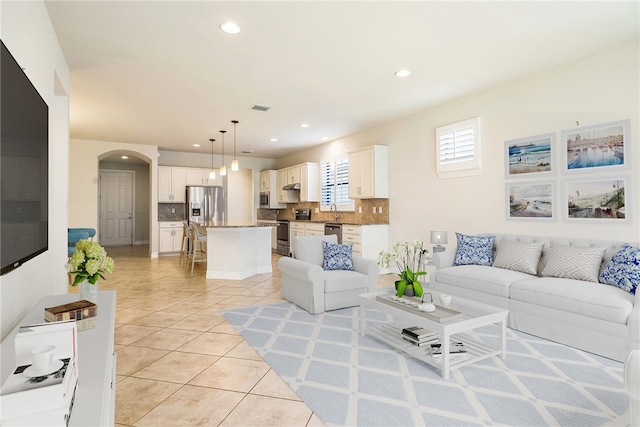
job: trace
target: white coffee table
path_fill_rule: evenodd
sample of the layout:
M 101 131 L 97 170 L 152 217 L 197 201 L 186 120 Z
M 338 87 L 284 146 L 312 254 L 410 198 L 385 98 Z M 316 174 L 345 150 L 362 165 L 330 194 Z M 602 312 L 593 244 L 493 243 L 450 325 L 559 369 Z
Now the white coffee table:
M 378 300 L 378 296 L 392 296 L 396 291 L 392 288 L 378 292 L 359 295 L 360 308 L 359 312 L 360 324 L 360 333 L 368 334 L 425 362 L 440 369 L 444 379 L 448 379 L 451 370 L 494 356 L 506 357 L 506 331 L 508 310 L 484 304 L 454 296 L 452 302 L 447 308 L 463 314 L 449 320 L 437 321 L 427 317 L 419 309 L 404 305 L 394 305 Z M 404 340 L 401 335 L 402 328 L 408 326 L 420 326 L 438 333 L 442 347 L 442 356 L 435 360 L 431 353 L 430 346 L 419 347 Z M 501 333 L 500 348 L 495 348 L 485 343 L 465 337 L 461 339 L 455 337 L 456 334 L 491 324 L 500 325 Z M 366 308 L 375 309 L 389 314 L 402 320 L 391 323 L 386 323 L 366 330 Z M 451 339 L 462 341 L 467 352 L 467 357 L 463 359 L 452 359 L 449 353 Z M 429 291 L 438 306 L 439 292 Z M 416 302 L 420 302 L 420 298 L 412 298 L 404 296 L 403 299 L 409 299 Z

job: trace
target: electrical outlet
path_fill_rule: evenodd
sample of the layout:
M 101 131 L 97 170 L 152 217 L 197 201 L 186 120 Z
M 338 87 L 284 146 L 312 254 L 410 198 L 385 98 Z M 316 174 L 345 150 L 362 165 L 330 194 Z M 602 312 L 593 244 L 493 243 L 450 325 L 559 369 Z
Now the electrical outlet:
M 378 213 L 380 213 L 380 215 L 383 211 L 383 209 L 380 205 L 380 207 L 378 207 Z
M 176 213 L 176 209 L 175 208 L 171 208 L 171 213 Z
M 375 214 L 376 214 L 376 209 L 375 205 L 372 209 L 372 213 Z
M 362 213 L 362 206 L 359 206 L 358 209 L 358 211 L 361 215 Z
M 319 214 L 319 208 L 315 208 L 314 212 L 317 214 L 318 212 Z

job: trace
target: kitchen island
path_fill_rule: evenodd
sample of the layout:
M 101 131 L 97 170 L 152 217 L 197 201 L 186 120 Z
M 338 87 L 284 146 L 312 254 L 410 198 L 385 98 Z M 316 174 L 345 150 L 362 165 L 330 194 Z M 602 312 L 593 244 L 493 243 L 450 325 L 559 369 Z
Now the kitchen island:
M 217 223 L 199 223 L 206 229 L 207 239 L 207 267 L 206 278 L 213 279 L 222 279 L 241 280 L 257 274 L 272 272 L 271 248 L 271 230 L 272 226 L 268 224 L 234 223 L 229 222 L 223 225 Z

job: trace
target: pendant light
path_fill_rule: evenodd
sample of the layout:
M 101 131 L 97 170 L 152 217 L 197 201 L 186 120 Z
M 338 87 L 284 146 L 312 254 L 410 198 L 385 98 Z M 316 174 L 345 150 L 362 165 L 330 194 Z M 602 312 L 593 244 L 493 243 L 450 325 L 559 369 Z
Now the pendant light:
M 234 129 L 234 157 L 231 163 L 231 170 L 234 171 L 238 171 L 239 169 L 239 164 L 237 159 L 236 158 L 236 126 L 239 122 L 236 120 L 232 120 L 233 125 Z
M 214 147 L 213 149 L 215 139 L 209 139 L 210 142 L 211 140 L 211 155 L 212 159 L 211 162 L 212 166 L 209 175 L 209 179 L 213 179 L 212 180 L 216 178 L 216 174 L 214 168 Z
M 220 132 L 222 135 L 222 163 L 219 170 L 221 176 L 226 176 L 227 174 L 226 167 L 224 164 L 224 134 L 227 132 L 224 130 L 220 130 Z

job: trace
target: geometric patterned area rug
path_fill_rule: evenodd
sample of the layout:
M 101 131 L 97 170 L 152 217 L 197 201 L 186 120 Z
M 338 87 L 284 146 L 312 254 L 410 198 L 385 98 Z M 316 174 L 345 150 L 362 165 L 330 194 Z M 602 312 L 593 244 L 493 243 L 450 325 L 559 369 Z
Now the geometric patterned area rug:
M 479 426 L 488 425 L 531 426 L 627 426 L 629 400 L 623 386 L 623 364 L 614 361 L 507 328 L 507 357 L 503 359 L 496 356 L 452 371 L 449 380 L 443 379 L 439 370 L 358 331 L 358 307 L 312 315 L 289 302 L 220 311 L 224 317 L 328 426 Z M 468 332 L 475 338 L 494 345 L 498 345 L 498 327 L 491 325 Z M 376 310 L 367 310 L 367 327 L 394 320 L 388 315 Z

